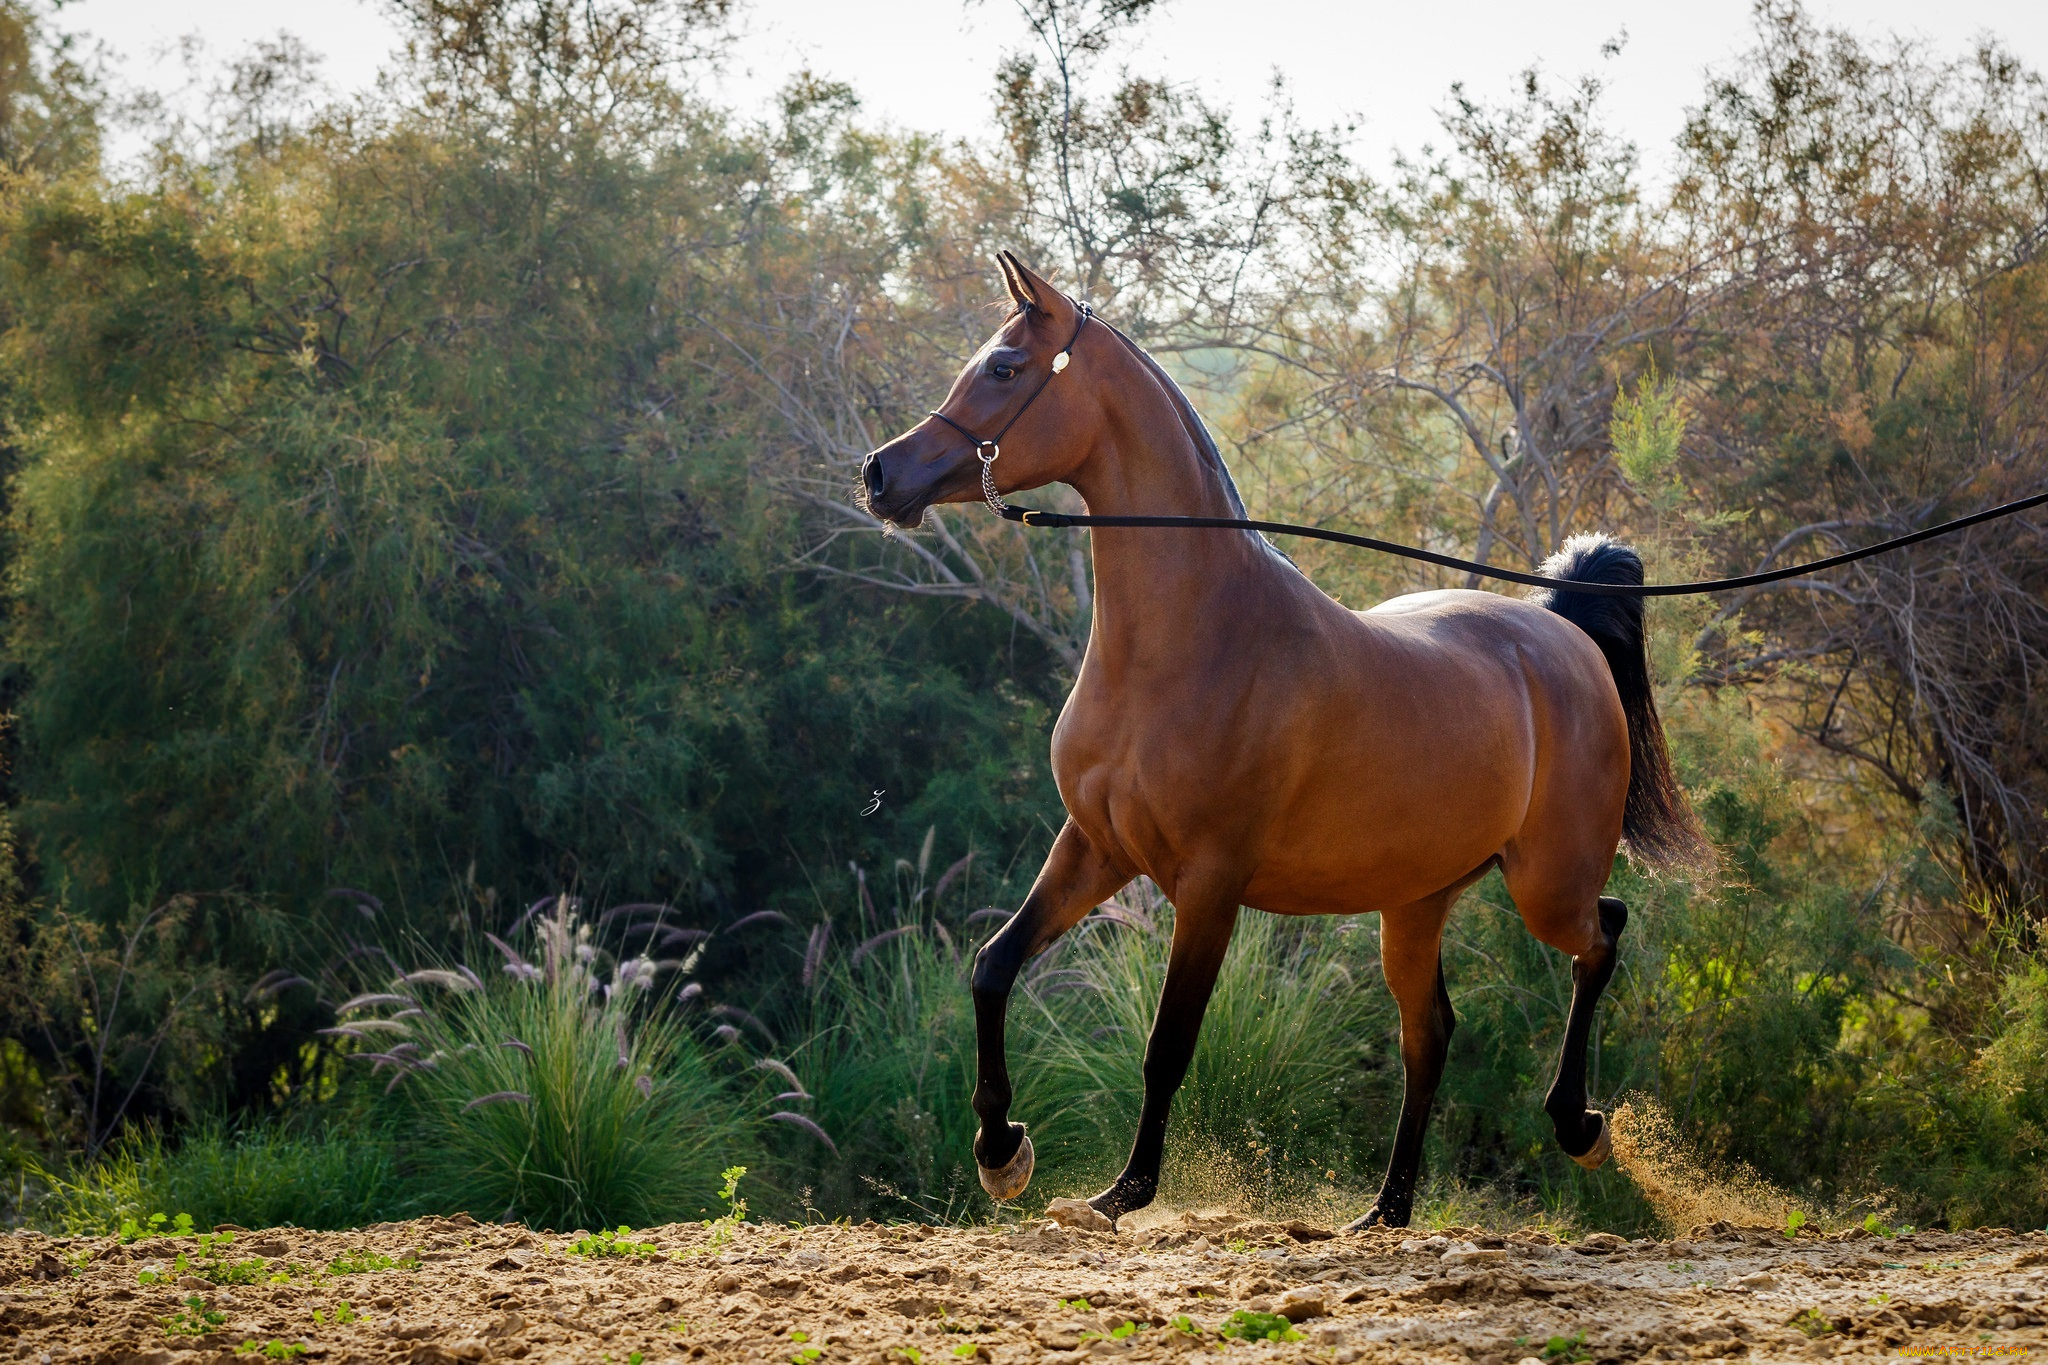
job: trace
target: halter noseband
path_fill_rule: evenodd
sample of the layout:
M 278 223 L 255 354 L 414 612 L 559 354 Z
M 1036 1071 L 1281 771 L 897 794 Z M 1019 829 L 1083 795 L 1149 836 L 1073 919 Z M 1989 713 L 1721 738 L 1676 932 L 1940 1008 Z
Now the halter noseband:
M 972 443 L 976 457 L 981 461 L 982 492 L 989 507 L 1000 515 L 1007 515 L 1008 511 L 996 489 L 992 472 L 993 464 L 1000 454 L 999 441 L 1029 409 L 1053 378 L 1068 368 L 1072 350 L 1092 314 L 1092 306 L 1082 303 L 1078 308 L 1077 323 L 1067 344 L 1054 358 L 1048 373 L 991 439 L 978 438 L 960 422 L 937 410 L 928 411 L 928 416 L 935 417 L 952 427 Z

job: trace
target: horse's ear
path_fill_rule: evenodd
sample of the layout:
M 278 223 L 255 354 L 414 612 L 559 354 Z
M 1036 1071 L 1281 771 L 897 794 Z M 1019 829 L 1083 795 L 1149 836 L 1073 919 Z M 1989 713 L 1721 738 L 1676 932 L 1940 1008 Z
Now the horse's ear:
M 1041 295 L 1037 289 L 1043 287 L 1043 282 L 1033 275 L 1011 251 L 1005 250 L 998 253 L 998 261 L 1009 293 L 1018 308 L 1028 310 L 1041 307 Z

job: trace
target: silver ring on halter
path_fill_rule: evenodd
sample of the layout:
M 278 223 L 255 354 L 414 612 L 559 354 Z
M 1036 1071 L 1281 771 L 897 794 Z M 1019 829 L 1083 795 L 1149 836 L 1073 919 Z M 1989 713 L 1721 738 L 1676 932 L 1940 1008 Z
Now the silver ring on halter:
M 981 461 L 984 466 L 991 465 L 1001 452 L 997 442 L 991 440 L 977 443 L 975 450 L 976 455 Z M 989 453 L 983 454 L 984 449 Z

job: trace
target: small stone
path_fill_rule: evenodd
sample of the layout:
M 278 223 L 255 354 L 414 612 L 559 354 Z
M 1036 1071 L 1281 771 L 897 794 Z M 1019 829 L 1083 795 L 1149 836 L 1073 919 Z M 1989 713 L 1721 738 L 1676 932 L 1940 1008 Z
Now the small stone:
M 1278 1298 L 1276 1311 L 1291 1322 L 1297 1323 L 1327 1314 L 1324 1291 L 1318 1286 L 1304 1286 L 1286 1291 Z
M 193 1275 L 186 1275 L 178 1279 L 178 1288 L 203 1292 L 213 1288 L 210 1282 Z
M 1629 1244 L 1627 1240 L 1611 1233 L 1597 1232 L 1586 1235 L 1573 1248 L 1582 1254 L 1597 1255 L 1605 1255 L 1628 1249 Z
M 1402 1254 L 1422 1254 L 1439 1256 L 1451 1247 L 1449 1239 L 1441 1235 L 1436 1235 L 1423 1239 L 1408 1239 L 1399 1244 L 1398 1251 Z
M 1110 1220 L 1083 1200 L 1064 1198 L 1056 1198 L 1048 1204 L 1044 1215 L 1052 1222 L 1071 1229 L 1094 1232 L 1114 1232 L 1114 1226 Z
M 1778 1280 L 1768 1272 L 1756 1272 L 1738 1277 L 1730 1282 L 1730 1287 L 1753 1292 L 1771 1291 L 1778 1287 Z
M 714 1285 L 718 1293 L 729 1294 L 735 1292 L 741 1288 L 743 1282 L 740 1276 L 734 1272 L 728 1271 L 717 1278 Z

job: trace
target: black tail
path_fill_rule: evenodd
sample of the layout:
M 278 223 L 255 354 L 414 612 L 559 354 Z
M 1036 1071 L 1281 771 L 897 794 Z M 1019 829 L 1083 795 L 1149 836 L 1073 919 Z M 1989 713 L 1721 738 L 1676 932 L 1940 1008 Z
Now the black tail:
M 1562 589 L 1541 591 L 1535 600 L 1583 630 L 1596 643 L 1607 660 L 1627 718 L 1631 764 L 1622 829 L 1632 858 L 1651 867 L 1701 870 L 1712 863 L 1713 852 L 1674 777 L 1649 681 L 1643 599 L 1639 597 L 1579 594 Z M 1598 533 L 1575 536 L 1540 567 L 1544 575 L 1565 581 L 1634 586 L 1645 582 L 1642 561 L 1633 549 Z

